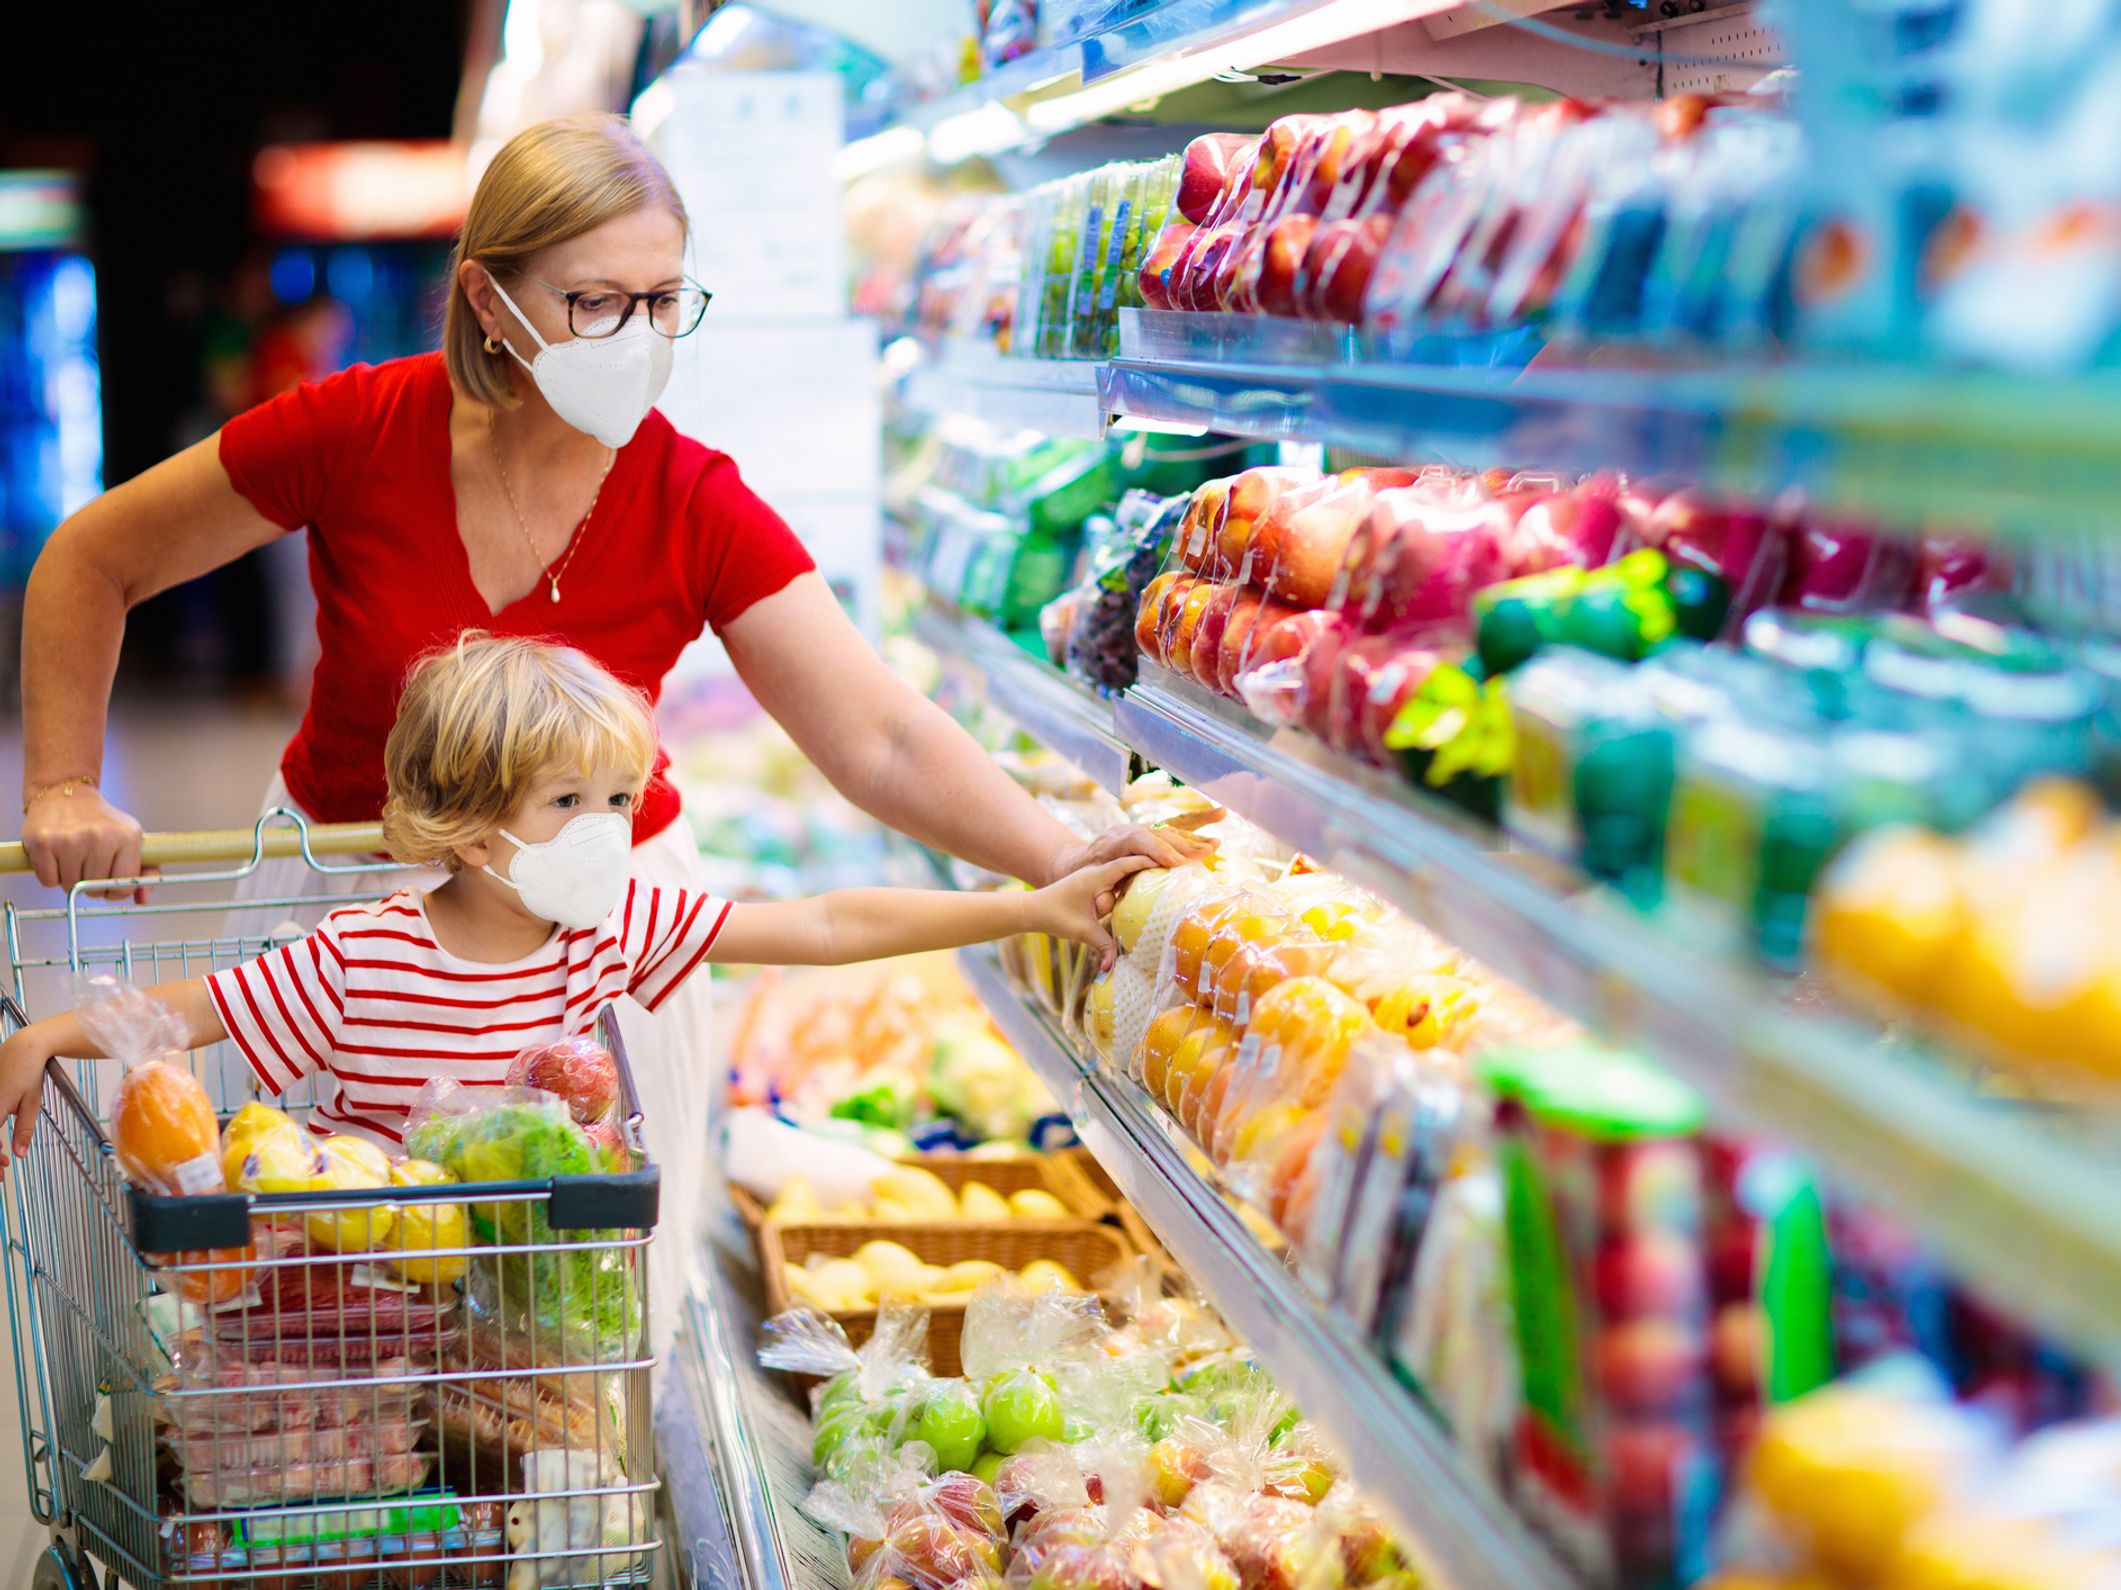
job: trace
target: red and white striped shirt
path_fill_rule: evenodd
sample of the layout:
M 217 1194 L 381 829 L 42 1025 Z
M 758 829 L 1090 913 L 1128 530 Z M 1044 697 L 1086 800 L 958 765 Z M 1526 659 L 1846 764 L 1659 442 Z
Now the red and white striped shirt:
M 323 1078 L 309 1124 L 318 1132 L 351 1131 L 395 1146 L 416 1093 L 430 1078 L 449 1077 L 470 1086 L 501 1086 L 510 1063 L 525 1048 L 585 1032 L 605 1005 L 627 993 L 652 1011 L 705 960 L 731 905 L 710 895 L 631 884 L 621 905 L 596 929 L 560 930 L 530 957 L 500 965 L 462 960 L 439 945 L 419 894 L 402 890 L 379 903 L 338 910 L 304 938 L 208 978 L 208 988 L 224 1026 L 267 1089 L 279 1095 L 311 1075 Z

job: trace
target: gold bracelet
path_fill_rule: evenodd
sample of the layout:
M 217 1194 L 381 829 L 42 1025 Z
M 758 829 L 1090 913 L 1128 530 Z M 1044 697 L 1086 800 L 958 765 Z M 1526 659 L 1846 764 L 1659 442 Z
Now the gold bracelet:
M 73 776 L 36 789 L 24 798 L 22 810 L 26 816 L 35 803 L 53 794 L 62 794 L 70 799 L 80 788 L 99 789 L 99 776 L 90 774 Z

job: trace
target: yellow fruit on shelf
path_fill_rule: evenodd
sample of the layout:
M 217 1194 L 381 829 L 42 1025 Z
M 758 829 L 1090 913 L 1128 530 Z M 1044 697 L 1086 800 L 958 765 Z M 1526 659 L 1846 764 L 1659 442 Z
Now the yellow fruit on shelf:
M 930 1171 L 914 1166 L 898 1166 L 873 1180 L 870 1189 L 872 1199 L 888 1200 L 908 1210 L 911 1218 L 928 1221 L 949 1221 L 957 1216 L 957 1199 L 947 1184 Z
M 342 1135 L 327 1138 L 317 1147 L 325 1165 L 307 1190 L 371 1190 L 390 1186 L 390 1163 L 382 1148 L 365 1139 Z M 388 1204 L 371 1207 L 313 1212 L 307 1216 L 304 1224 L 313 1245 L 344 1253 L 365 1252 L 381 1247 L 396 1222 L 397 1210 Z
M 1012 1213 L 1010 1201 L 984 1183 L 975 1180 L 966 1182 L 958 1191 L 959 1215 L 966 1221 L 1007 1221 Z
M 1010 1195 L 1007 1201 L 1010 1212 L 1017 1218 L 1031 1220 L 1064 1220 L 1069 1218 L 1069 1212 L 1064 1204 L 1050 1193 L 1037 1189 L 1024 1189 Z
M 1086 1290 L 1070 1271 L 1055 1261 L 1040 1259 L 1026 1264 L 1018 1274 L 1023 1285 L 1034 1291 L 1060 1290 L 1079 1293 Z
M 795 1176 L 785 1183 L 779 1195 L 767 1211 L 767 1218 L 786 1223 L 799 1223 L 820 1218 L 826 1213 L 808 1180 L 801 1176 Z
M 468 1255 L 450 1251 L 467 1248 L 471 1238 L 464 1204 L 435 1202 L 400 1205 L 391 1239 L 391 1268 L 406 1281 L 438 1286 L 450 1284 L 468 1273 Z M 456 1178 L 443 1167 L 423 1160 L 405 1160 L 391 1167 L 391 1183 L 400 1187 L 430 1187 L 454 1184 Z
M 1880 828 L 1856 840 L 1827 868 L 1812 915 L 1815 953 L 1823 968 L 1843 987 L 1919 1006 L 1933 1001 L 1954 942 L 1967 930 L 1967 904 L 1959 846 L 1936 834 L 1910 827 Z
M 931 1284 L 932 1291 L 954 1295 L 955 1301 L 963 1301 L 963 1296 L 989 1281 L 1008 1274 L 1004 1267 L 991 1261 L 974 1259 L 961 1261 L 944 1268 Z
M 863 1265 L 851 1259 L 827 1259 L 812 1268 L 791 1271 L 788 1277 L 791 1288 L 829 1312 L 851 1312 L 873 1307 L 878 1298 L 874 1279 Z
M 919 1283 L 927 1268 L 926 1263 L 902 1244 L 886 1240 L 872 1240 L 858 1247 L 853 1258 L 881 1289 L 885 1284 L 908 1285 Z

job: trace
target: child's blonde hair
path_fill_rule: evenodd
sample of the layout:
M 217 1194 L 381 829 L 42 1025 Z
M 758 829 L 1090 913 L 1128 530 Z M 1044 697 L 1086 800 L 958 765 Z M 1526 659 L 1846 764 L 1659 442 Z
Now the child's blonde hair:
M 382 818 L 385 845 L 400 862 L 457 866 L 456 847 L 486 839 L 501 827 L 535 781 L 555 772 L 615 764 L 647 779 L 655 759 L 657 738 L 648 701 L 578 649 L 466 630 L 455 643 L 423 657 L 410 672 L 384 752 L 388 795 Z

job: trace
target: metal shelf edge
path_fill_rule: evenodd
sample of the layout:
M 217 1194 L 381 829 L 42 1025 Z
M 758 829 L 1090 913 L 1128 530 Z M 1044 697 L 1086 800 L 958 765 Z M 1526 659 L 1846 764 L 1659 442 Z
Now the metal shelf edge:
M 1335 1441 L 1346 1464 L 1395 1522 L 1427 1567 L 1455 1590 L 1560 1589 L 1575 1582 L 1483 1481 L 1478 1480 L 1439 1423 L 1342 1319 L 1304 1295 L 1294 1275 L 1265 1251 L 1235 1211 L 1196 1173 L 1163 1129 L 1142 1090 L 1078 1055 L 1045 1014 L 1032 1009 L 986 952 L 960 951 L 960 965 L 997 1023 L 1067 1109 L 1085 1143 L 1189 1275 L 1201 1286 L 1304 1410 Z

